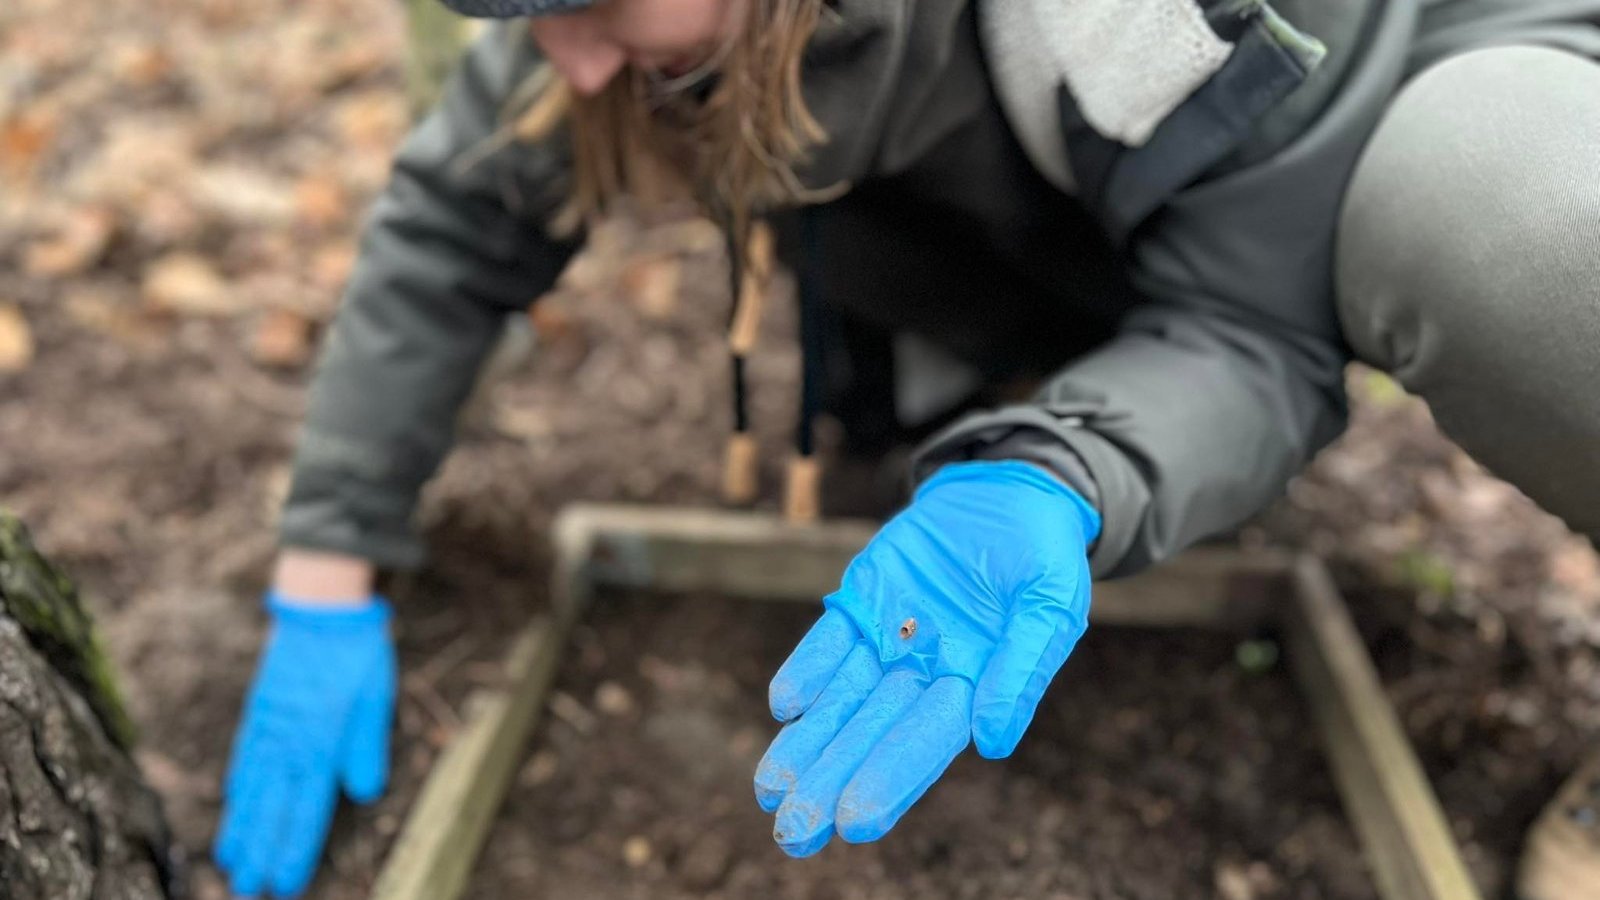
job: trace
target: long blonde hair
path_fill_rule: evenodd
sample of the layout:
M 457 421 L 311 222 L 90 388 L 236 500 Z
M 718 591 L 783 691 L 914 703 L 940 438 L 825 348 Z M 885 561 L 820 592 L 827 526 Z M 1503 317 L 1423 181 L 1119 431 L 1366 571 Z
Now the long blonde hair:
M 771 205 L 804 200 L 808 193 L 794 172 L 826 134 L 806 106 L 800 89 L 803 52 L 824 13 L 827 0 L 750 0 L 742 24 L 707 67 L 708 72 L 668 81 L 628 67 L 595 96 L 578 96 L 548 66 L 518 92 L 522 109 L 512 110 L 512 132 L 518 140 L 540 140 L 564 125 L 569 126 L 573 153 L 572 184 L 569 198 L 552 225 L 559 232 L 569 232 L 626 196 L 646 207 L 683 199 L 693 200 L 741 246 L 752 218 Z

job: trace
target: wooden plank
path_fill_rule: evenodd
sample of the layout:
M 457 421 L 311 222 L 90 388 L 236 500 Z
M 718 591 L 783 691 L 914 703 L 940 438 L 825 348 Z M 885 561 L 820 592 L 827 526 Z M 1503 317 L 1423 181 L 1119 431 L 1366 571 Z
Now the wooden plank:
M 1361 839 L 1380 893 L 1387 900 L 1480 900 L 1438 803 L 1396 714 L 1383 691 L 1374 666 L 1327 571 L 1320 561 L 1307 556 L 1296 563 L 1292 577 L 1296 595 L 1283 611 L 1287 658 L 1327 745 L 1330 762 L 1347 811 Z
M 516 639 L 506 659 L 504 686 L 476 694 L 469 703 L 468 723 L 436 762 L 374 887 L 372 900 L 453 900 L 463 893 L 496 812 L 522 758 L 525 741 L 537 721 L 553 678 L 571 619 L 570 615 L 537 620 Z
M 774 515 L 739 511 L 649 507 L 614 504 L 577 504 L 562 511 L 555 526 L 561 559 L 590 558 L 585 576 L 595 585 L 672 592 L 708 593 L 752 599 L 815 602 L 837 587 L 844 568 L 876 532 L 879 524 L 860 520 L 836 520 L 807 524 L 789 523 Z M 1090 620 L 1103 625 L 1153 626 L 1251 630 L 1270 620 L 1289 565 L 1281 554 L 1209 548 L 1194 550 L 1172 562 L 1130 579 L 1096 584 Z

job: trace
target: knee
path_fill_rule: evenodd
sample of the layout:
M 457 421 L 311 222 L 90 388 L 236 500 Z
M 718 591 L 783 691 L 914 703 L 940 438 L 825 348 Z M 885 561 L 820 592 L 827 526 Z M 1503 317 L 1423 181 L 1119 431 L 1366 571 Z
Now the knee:
M 1540 47 L 1503 47 L 1475 51 L 1442 62 L 1416 77 L 1395 99 L 1366 147 L 1346 195 L 1337 234 L 1336 281 L 1340 315 L 1352 346 L 1361 358 L 1405 376 L 1426 369 L 1447 343 L 1469 332 L 1530 328 L 1551 326 L 1550 316 L 1571 315 L 1577 302 L 1591 318 L 1595 279 L 1600 273 L 1600 66 L 1578 56 Z M 1530 316 L 1530 301 L 1543 309 Z

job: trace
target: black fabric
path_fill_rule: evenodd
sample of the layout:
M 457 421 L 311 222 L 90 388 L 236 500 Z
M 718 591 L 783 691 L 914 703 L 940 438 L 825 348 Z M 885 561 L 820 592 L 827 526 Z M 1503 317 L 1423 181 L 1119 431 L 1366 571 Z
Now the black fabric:
M 1077 180 L 1080 200 L 1097 215 L 1113 242 L 1121 246 L 1134 229 L 1164 203 L 1246 142 L 1264 116 L 1305 82 L 1310 73 L 1301 60 L 1277 44 L 1264 19 L 1264 12 L 1259 7 L 1247 17 L 1213 16 L 1213 25 L 1232 23 L 1233 30 L 1218 32 L 1238 42 L 1227 63 L 1156 129 L 1144 146 L 1130 148 L 1096 133 L 1084 120 L 1068 87 L 1063 85 L 1057 94 L 1070 164 Z
M 478 18 L 510 18 L 529 17 L 573 11 L 591 6 L 594 0 L 441 0 L 446 6 L 463 15 Z

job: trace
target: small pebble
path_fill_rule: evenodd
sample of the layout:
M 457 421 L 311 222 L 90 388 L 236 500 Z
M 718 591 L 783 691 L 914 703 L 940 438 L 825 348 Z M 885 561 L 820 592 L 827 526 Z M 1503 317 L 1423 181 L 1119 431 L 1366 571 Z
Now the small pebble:
M 519 781 L 523 786 L 536 787 L 550 781 L 555 775 L 559 768 L 559 757 L 555 752 L 548 750 L 542 750 L 534 754 L 523 768 L 520 774 Z
M 653 854 L 652 846 L 647 838 L 635 835 L 629 838 L 624 842 L 622 850 L 625 863 L 631 868 L 641 868 L 649 862 Z
M 633 712 L 636 705 L 632 696 L 626 688 L 614 681 L 607 681 L 600 684 L 594 693 L 594 706 L 603 714 L 615 717 L 627 716 Z

